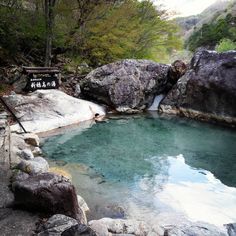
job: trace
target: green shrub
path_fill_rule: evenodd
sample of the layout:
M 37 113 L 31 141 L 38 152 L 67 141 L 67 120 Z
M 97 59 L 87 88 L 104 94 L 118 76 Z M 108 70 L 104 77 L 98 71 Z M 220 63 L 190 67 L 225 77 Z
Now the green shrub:
M 198 47 L 214 48 L 218 44 L 224 39 L 226 38 L 234 41 L 236 37 L 236 26 L 235 28 L 236 20 L 236 16 L 234 16 L 230 14 L 227 14 L 225 18 L 221 18 L 215 21 L 210 22 L 206 24 L 203 24 L 201 28 L 195 30 L 185 43 L 185 47 L 190 50 L 194 52 Z
M 231 50 L 236 50 L 236 42 L 233 42 L 232 40 L 225 38 L 223 39 L 222 39 L 218 45 L 215 47 L 217 48 L 215 48 L 217 52 L 223 52 Z
M 69 35 L 67 42 L 69 48 L 73 48 L 73 52 L 78 55 L 91 66 L 98 66 L 118 60 L 127 58 L 140 59 L 149 59 L 162 62 L 166 61 L 168 59 L 168 55 L 175 49 L 180 49 L 182 45 L 181 39 L 178 34 L 178 27 L 171 21 L 165 20 L 162 12 L 158 11 L 150 0 L 139 1 L 135 0 L 128 0 L 126 1 L 121 1 L 121 3 L 111 7 L 104 3 L 98 6 L 97 7 L 92 14 L 93 18 L 82 27 L 75 29 L 73 35 Z

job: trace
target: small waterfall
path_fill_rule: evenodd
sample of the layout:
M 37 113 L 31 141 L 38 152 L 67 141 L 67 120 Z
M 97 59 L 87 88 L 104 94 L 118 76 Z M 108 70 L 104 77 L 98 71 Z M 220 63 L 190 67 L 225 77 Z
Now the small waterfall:
M 153 103 L 147 110 L 152 111 L 157 111 L 160 103 L 164 97 L 164 94 L 159 94 L 161 95 L 157 95 L 154 100 Z

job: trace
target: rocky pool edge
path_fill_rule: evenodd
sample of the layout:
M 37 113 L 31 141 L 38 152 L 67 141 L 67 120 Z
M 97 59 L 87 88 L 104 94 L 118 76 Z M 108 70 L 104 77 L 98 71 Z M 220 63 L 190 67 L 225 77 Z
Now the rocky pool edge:
M 34 208 L 38 208 L 42 210 L 43 205 L 47 202 L 47 208 L 54 208 L 51 213 L 47 212 L 48 217 L 47 221 L 41 223 L 37 228 L 36 235 L 105 235 L 143 235 L 152 236 L 173 235 L 178 232 L 186 232 L 182 235 L 192 235 L 193 232 L 196 235 L 235 235 L 235 224 L 229 224 L 222 228 L 218 228 L 215 226 L 202 222 L 193 223 L 189 221 L 178 225 L 159 225 L 151 226 L 145 222 L 129 219 L 115 219 L 105 218 L 98 220 L 94 220 L 87 222 L 86 215 L 88 208 L 87 204 L 80 196 L 75 198 L 76 193 L 73 185 L 67 178 L 50 172 L 47 161 L 42 157 L 42 153 L 39 147 L 40 143 L 38 135 L 33 133 L 27 134 L 17 134 L 10 131 L 9 123 L 7 121 L 7 115 L 3 113 L 0 116 L 0 124 L 1 128 L 0 141 L 1 147 L 0 151 L 1 155 L 1 162 L 9 169 L 15 169 L 12 173 L 12 181 L 10 186 L 14 193 L 14 198 L 13 205 L 25 209 Z M 55 192 L 59 189 L 64 193 L 58 197 L 65 200 L 64 195 L 66 195 L 66 199 L 70 199 L 71 205 L 59 208 L 55 205 L 63 203 L 52 190 L 53 188 Z M 48 187 L 52 193 L 50 197 L 56 199 L 57 204 L 50 202 L 44 194 L 40 195 L 41 191 L 44 192 Z M 38 196 L 41 200 L 36 200 Z M 32 194 L 28 193 L 32 190 Z

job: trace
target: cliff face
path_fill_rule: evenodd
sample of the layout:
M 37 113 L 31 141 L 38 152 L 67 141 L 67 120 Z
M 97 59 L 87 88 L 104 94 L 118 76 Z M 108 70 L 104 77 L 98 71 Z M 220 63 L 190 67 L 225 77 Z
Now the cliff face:
M 191 62 L 190 68 L 187 72 L 178 82 L 162 102 L 161 107 L 162 112 L 182 114 L 186 116 L 195 117 L 201 119 L 213 119 L 234 124 L 236 124 L 236 51 L 231 51 L 223 53 L 218 53 L 211 51 L 203 50 L 205 51 L 200 51 L 195 54 Z

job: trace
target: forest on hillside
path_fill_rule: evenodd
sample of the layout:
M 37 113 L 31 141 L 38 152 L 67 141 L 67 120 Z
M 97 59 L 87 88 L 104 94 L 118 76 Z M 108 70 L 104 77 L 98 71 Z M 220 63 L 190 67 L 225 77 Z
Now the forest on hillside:
M 206 9 L 199 15 L 191 16 L 183 18 L 178 18 L 177 21 L 183 30 L 182 34 L 185 42 L 185 48 L 193 52 L 197 50 L 200 46 L 211 50 L 215 49 L 220 52 L 234 49 L 236 51 L 236 0 L 222 1 L 219 0 Z
M 222 51 L 236 49 L 236 1 L 232 0 L 228 2 L 217 2 L 198 15 L 177 19 L 170 17 L 169 13 L 160 6 L 154 4 L 152 0 L 69 0 L 0 0 L 0 66 L 3 67 L 11 64 L 40 66 L 47 65 L 57 65 L 62 59 L 64 68 L 74 67 L 83 63 L 94 68 L 120 59 L 130 58 L 137 59 L 150 59 L 158 62 L 169 63 L 177 59 L 190 60 L 192 53 L 200 47 Z
M 179 36 L 179 28 L 172 20 L 167 19 L 167 14 L 164 10 L 154 6 L 153 2 L 149 0 L 137 1 L 139 0 L 98 0 L 96 1 L 90 0 L 2 0 L 0 4 L 0 57 L 2 65 L 9 63 L 7 60 L 17 60 L 24 64 L 30 61 L 36 65 L 44 65 L 45 61 L 45 45 L 52 46 L 52 53 L 49 52 L 49 58 L 52 63 L 56 63 L 57 58 L 62 54 L 70 59 L 76 64 L 84 62 L 94 67 L 124 58 L 147 59 L 151 59 L 157 61 L 167 61 L 172 52 L 181 48 L 182 44 L 182 40 Z M 22 60 L 18 60 L 20 56 Z

